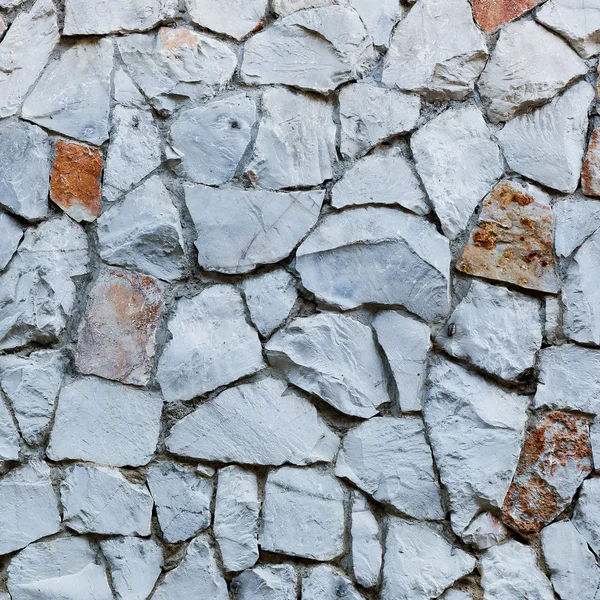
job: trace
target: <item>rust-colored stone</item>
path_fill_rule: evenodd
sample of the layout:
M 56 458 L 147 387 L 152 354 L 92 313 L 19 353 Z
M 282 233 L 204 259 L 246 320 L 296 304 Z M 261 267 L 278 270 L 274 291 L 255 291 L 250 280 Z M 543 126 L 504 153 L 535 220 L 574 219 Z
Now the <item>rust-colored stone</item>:
M 62 141 L 57 141 L 56 146 L 56 152 L 52 168 L 50 185 L 51 199 L 71 217 L 77 221 L 93 221 L 100 215 L 101 201 L 100 179 L 102 170 L 102 158 L 99 151 L 80 144 Z
M 148 383 L 153 364 L 155 349 L 155 331 L 164 309 L 163 294 L 156 279 L 146 275 L 142 275 L 115 268 L 103 270 L 90 294 L 86 311 L 79 332 L 76 360 L 76 366 L 80 372 L 135 385 L 144 385 Z
M 600 196 L 600 126 L 593 131 L 584 161 L 582 169 L 582 190 L 585 195 L 592 196 Z
M 473 16 L 481 28 L 488 33 L 495 31 L 503 24 L 516 18 L 540 4 L 543 0 L 471 0 L 473 11 Z
M 162 43 L 167 50 L 174 50 L 178 48 L 189 46 L 195 46 L 198 42 L 198 37 L 195 32 L 185 27 L 172 28 L 164 27 L 160 29 L 159 35 Z
M 513 481 L 504 502 L 503 513 L 507 524 L 525 536 L 539 532 L 544 526 L 553 520 L 566 508 L 582 481 L 592 471 L 591 447 L 588 422 L 585 418 L 558 412 L 552 412 L 542 418 L 528 436 L 523 448 Z

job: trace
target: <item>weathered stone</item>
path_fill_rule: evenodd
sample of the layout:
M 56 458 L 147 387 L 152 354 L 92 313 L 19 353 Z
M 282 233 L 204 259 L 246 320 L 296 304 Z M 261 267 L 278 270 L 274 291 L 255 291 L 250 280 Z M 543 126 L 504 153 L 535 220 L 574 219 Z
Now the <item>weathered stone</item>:
M 217 470 L 207 465 L 202 464 L 198 464 L 196 468 L 196 472 L 202 477 L 211 478 L 215 476 L 217 472 Z
M 590 425 L 590 437 L 594 467 L 594 469 L 596 472 L 600 471 L 600 417 L 596 416 L 593 421 Z
M 451 108 L 421 127 L 411 138 L 411 147 L 416 163 L 417 170 L 423 182 L 446 235 L 450 240 L 456 238 L 465 227 L 475 208 L 504 172 L 503 164 L 498 146 L 492 139 L 490 132 L 479 110 L 473 105 L 460 108 Z
M 327 561 L 340 555 L 343 550 L 344 526 L 344 496 L 343 489 L 337 479 L 328 473 L 309 468 L 283 467 L 269 473 L 266 484 L 264 501 L 262 509 L 262 521 L 259 533 L 259 544 L 263 550 L 308 558 L 320 561 Z
M 213 285 L 191 299 L 183 298 L 179 300 L 175 313 L 167 325 L 173 337 L 167 344 L 160 358 L 156 375 L 166 401 L 188 400 L 258 371 L 264 366 L 261 346 L 257 333 L 246 323 L 243 301 L 238 291 L 230 285 Z
M 345 86 L 339 94 L 341 130 L 341 152 L 343 156 L 353 158 L 364 155 L 374 146 L 394 136 L 406 133 L 415 128 L 420 114 L 421 101 L 418 96 L 406 94 L 367 83 L 358 83 Z
M 451 588 L 443 594 L 440 598 L 440 600 L 474 600 L 473 594 L 469 591 L 462 590 Z
M 148 471 L 147 482 L 154 501 L 159 522 L 164 540 L 168 543 L 177 543 L 195 536 L 198 532 L 207 528 L 210 524 L 211 519 L 210 506 L 213 489 L 213 485 L 208 479 L 198 476 L 194 470 L 183 467 L 175 463 L 163 461 L 152 465 Z
M 458 269 L 468 274 L 519 285 L 524 288 L 551 293 L 558 293 L 558 281 L 555 271 L 555 260 L 552 248 L 553 220 L 549 197 L 537 187 L 514 180 L 505 180 L 498 184 L 485 200 L 477 223 L 457 264 Z
M 508 164 L 511 169 L 548 187 L 567 193 L 574 192 L 578 185 L 584 154 L 588 123 L 588 110 L 595 97 L 595 91 L 588 82 L 579 82 L 571 87 L 560 96 L 555 98 L 549 103 L 531 112 L 513 119 L 498 133 L 498 138 Z
M 233 579 L 231 586 L 235 600 L 297 600 L 297 576 L 292 566 L 283 564 L 260 566 L 242 573 Z
M 303 574 L 302 585 L 302 600 L 338 600 L 340 597 L 348 600 L 361 600 L 364 598 L 358 592 L 350 580 L 339 571 L 327 565 L 319 565 L 308 570 Z
M 234 462 L 243 464 L 278 465 L 289 463 L 301 465 L 324 461 L 330 463 L 338 449 L 339 441 L 337 437 L 319 417 L 313 405 L 278 380 L 269 377 L 260 381 L 231 388 L 199 406 L 194 412 L 175 424 L 167 441 L 169 451 L 178 455 L 225 463 Z M 276 428 L 271 427 L 274 422 L 278 424 Z
M 386 86 L 419 93 L 430 99 L 460 100 L 466 98 L 473 90 L 475 81 L 481 73 L 487 58 L 487 48 L 484 37 L 474 24 L 469 3 L 465 0 L 419 0 L 394 30 L 389 51 L 384 60 L 382 80 Z
M 533 8 L 543 0 L 471 0 L 473 7 L 473 16 L 483 30 L 489 33 L 494 32 L 503 24 L 513 20 Z
M 102 157 L 99 151 L 79 144 L 59 140 L 55 147 L 56 152 L 51 173 L 50 188 L 50 196 L 53 202 L 72 218 L 79 222 L 83 220 L 92 222 L 100 215 L 101 205 L 100 179 L 102 172 Z
M 349 5 L 353 7 L 358 13 L 362 20 L 375 45 L 386 48 L 389 46 L 391 33 L 394 27 L 404 14 L 405 9 L 400 4 L 394 0 L 349 0 Z
M 145 486 L 131 483 L 116 469 L 76 465 L 69 468 L 60 488 L 61 500 L 63 507 L 63 520 L 68 527 L 80 533 L 94 533 L 110 535 L 130 535 L 149 536 L 151 531 L 151 521 L 153 504 L 152 497 Z
M 319 299 L 343 309 L 348 309 L 369 303 L 388 305 L 402 305 L 428 321 L 438 321 L 446 316 L 449 308 L 448 289 L 450 256 L 448 239 L 438 233 L 431 223 L 414 216 L 389 208 L 366 207 L 325 216 L 298 249 L 296 263 L 303 285 Z
M 33 125 L 14 119 L 0 121 L 0 206 L 23 218 L 30 220 L 44 219 L 48 215 L 49 163 L 50 147 L 47 134 L 41 129 Z
M 269 88 L 262 95 L 262 117 L 256 139 L 253 158 L 246 172 L 251 181 L 256 185 L 271 189 L 319 185 L 333 176 L 332 164 L 336 158 L 336 127 L 333 121 L 333 106 L 328 102 L 319 98 L 298 94 L 284 88 Z
M 588 238 L 600 227 L 600 203 L 595 200 L 582 200 L 574 201 L 570 199 L 557 202 L 552 205 L 554 225 L 554 244 L 556 255 L 563 257 L 568 257 Z
M 143 109 L 148 110 L 148 105 L 146 100 L 132 80 L 129 74 L 121 66 L 116 66 L 113 78 L 113 83 L 114 91 L 113 96 L 116 103 L 121 106 L 132 108 Z
M 253 36 L 245 45 L 240 74 L 245 83 L 258 85 L 281 84 L 324 93 L 330 92 L 346 81 L 350 81 L 364 74 L 375 61 L 376 55 L 373 44 L 358 13 L 352 9 L 340 6 L 327 6 L 293 13 L 277 21 L 268 29 Z
M 600 127 L 596 127 L 592 133 L 584 160 L 581 173 L 581 181 L 583 193 L 588 196 L 600 196 Z
M 303 9 L 312 8 L 316 8 L 338 4 L 339 4 L 339 0 L 271 0 L 272 9 L 277 15 L 286 16 Z
M 293 384 L 319 397 L 343 413 L 364 418 L 377 414 L 379 406 L 390 401 L 385 384 L 385 374 L 370 328 L 347 316 L 334 313 L 322 313 L 310 317 L 295 319 L 272 337 L 266 346 L 266 354 L 272 366 L 281 370 Z
M 12 416 L 3 398 L 2 392 L 0 395 L 0 461 L 16 461 L 19 459 L 20 447 L 20 437 L 16 426 Z
M 432 366 L 429 373 L 429 386 L 423 409 L 425 421 L 436 464 L 440 473 L 440 478 L 449 495 L 452 528 L 459 537 L 479 513 L 492 507 L 501 508 L 517 467 L 527 414 L 528 398 L 501 390 L 480 377 L 447 360 L 440 358 Z
M 223 564 L 226 571 L 240 571 L 253 566 L 259 558 L 258 543 L 258 523 L 260 508 L 257 478 L 255 474 L 235 466 L 230 466 L 219 470 L 214 515 L 214 533 L 223 560 Z
M 487 115 L 492 122 L 506 121 L 550 99 L 576 79 L 583 77 L 587 71 L 587 66 L 566 43 L 543 27 L 530 20 L 521 20 L 506 26 L 502 29 L 493 53 L 478 82 L 478 89 L 487 108 Z
M 154 176 L 126 195 L 123 202 L 105 211 L 99 219 L 97 229 L 100 255 L 104 262 L 130 268 L 167 281 L 180 280 L 184 275 L 187 266 L 184 248 L 183 232 L 178 211 L 174 205 L 171 197 L 158 175 Z
M 408 521 L 390 516 L 388 524 L 383 572 L 383 585 L 380 600 L 426 600 L 437 597 L 450 585 L 463 576 L 471 572 L 475 566 L 475 559 L 464 551 L 451 545 L 442 537 L 422 523 Z
M 500 519 L 490 512 L 483 512 L 473 520 L 469 526 L 464 531 L 461 537 L 466 543 L 474 545 L 478 550 L 484 550 L 489 548 L 502 542 L 509 537 L 509 531 L 503 524 Z
M 583 482 L 578 500 L 574 510 L 572 522 L 596 554 L 600 553 L 600 478 L 593 478 Z
M 88 376 L 63 387 L 59 396 L 58 405 L 47 451 L 48 458 L 55 461 L 78 459 L 113 466 L 138 466 L 146 464 L 151 460 L 157 444 L 161 426 L 162 399 L 147 392 L 108 382 Z
M 348 479 L 379 502 L 391 505 L 404 514 L 419 519 L 444 519 L 444 512 L 441 505 L 440 489 L 434 471 L 431 450 L 426 440 L 423 421 L 418 417 L 384 417 L 371 419 L 348 432 L 344 438 L 336 464 L 335 475 Z
M 186 0 L 185 4 L 192 21 L 203 28 L 228 35 L 236 39 L 240 40 L 253 31 L 260 28 L 268 8 L 269 0 Z
M 219 185 L 227 182 L 232 178 L 251 139 L 251 131 L 257 116 L 255 102 L 244 93 L 212 101 L 204 105 L 182 112 L 173 124 L 170 131 L 173 152 L 179 157 L 184 177 L 189 180 L 210 185 Z
M 547 296 L 545 299 L 545 310 L 544 333 L 544 338 L 547 344 L 552 345 L 556 345 L 563 338 L 562 334 L 561 319 L 561 308 L 558 298 L 551 296 Z
M 20 242 L 23 237 L 23 227 L 13 218 L 9 215 L 0 211 L 0 239 L 2 239 L 2 245 L 0 248 L 0 273 L 8 265 L 17 249 Z
M 379 537 L 379 525 L 364 495 L 355 491 L 352 496 L 351 527 L 351 540 L 353 570 L 356 581 L 365 588 L 370 588 L 376 586 L 379 580 L 382 561 L 382 549 Z
M 154 363 L 156 330 L 164 309 L 162 290 L 154 278 L 114 268 L 107 268 L 102 271 L 88 295 L 87 307 L 78 331 L 76 366 L 81 373 L 95 375 L 135 385 L 147 385 Z
M 59 61 L 51 63 L 39 80 L 23 105 L 22 114 L 24 118 L 51 130 L 76 139 L 99 145 L 108 139 L 108 122 L 110 103 L 110 83 L 113 66 L 113 45 L 110 39 L 102 39 L 92 42 L 80 42 L 66 50 L 61 56 Z

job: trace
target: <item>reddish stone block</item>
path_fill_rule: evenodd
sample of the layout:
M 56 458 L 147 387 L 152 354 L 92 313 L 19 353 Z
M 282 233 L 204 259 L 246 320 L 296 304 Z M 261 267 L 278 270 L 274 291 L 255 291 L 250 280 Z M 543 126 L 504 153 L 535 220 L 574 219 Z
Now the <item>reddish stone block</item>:
M 582 189 L 584 194 L 590 196 L 600 196 L 600 127 L 594 130 L 592 134 L 582 168 Z
M 496 31 L 501 25 L 516 18 L 540 4 L 543 0 L 471 0 L 474 18 L 482 29 L 489 33 Z

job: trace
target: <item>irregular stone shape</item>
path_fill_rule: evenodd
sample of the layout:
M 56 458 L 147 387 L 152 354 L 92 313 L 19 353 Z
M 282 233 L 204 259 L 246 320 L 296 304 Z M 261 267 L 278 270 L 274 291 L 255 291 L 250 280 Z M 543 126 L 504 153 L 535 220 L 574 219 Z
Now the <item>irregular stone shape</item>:
M 20 444 L 20 437 L 12 416 L 3 398 L 3 396 L 0 392 L 0 460 L 5 461 L 16 461 L 19 459 Z
M 106 539 L 100 542 L 100 547 L 109 567 L 113 587 L 118 600 L 146 600 L 151 593 L 160 574 L 163 560 L 163 550 L 154 540 L 131 537 L 120 537 L 111 539 Z
M 555 260 L 552 248 L 553 220 L 549 197 L 537 187 L 514 180 L 505 180 L 498 184 L 491 193 L 485 198 L 478 222 L 465 246 L 456 267 L 467 274 L 515 284 L 525 288 L 551 293 L 558 293 L 558 279 L 555 272 Z
M 478 89 L 487 108 L 488 118 L 495 123 L 508 120 L 550 99 L 576 79 L 583 77 L 587 71 L 587 66 L 566 43 L 543 27 L 530 20 L 521 20 L 505 26 L 501 31 L 493 53 L 478 82 Z M 548 56 L 553 56 L 552 60 L 548 61 Z
M 174 152 L 179 157 L 184 177 L 189 180 L 210 185 L 219 185 L 227 182 L 233 177 L 239 163 L 247 148 L 251 138 L 251 131 L 257 116 L 255 102 L 244 93 L 212 101 L 202 106 L 186 110 L 179 115 L 171 127 L 170 134 Z
M 267 337 L 285 321 L 297 301 L 298 295 L 295 278 L 284 269 L 280 268 L 244 280 L 242 287 L 247 305 L 252 321 L 263 337 Z
M 594 600 L 600 596 L 600 569 L 594 555 L 588 547 L 587 543 L 570 521 L 565 520 L 550 525 L 542 530 L 541 535 L 542 547 L 544 558 L 550 572 L 551 581 L 554 588 L 561 598 L 579 598 L 583 600 Z
M 600 471 L 600 417 L 596 416 L 590 426 L 590 441 L 591 441 L 594 469 L 596 472 Z
M 333 176 L 332 164 L 336 159 L 336 127 L 333 121 L 333 107 L 329 102 L 316 97 L 298 94 L 284 88 L 268 88 L 262 95 L 262 116 L 255 144 L 253 158 L 246 172 L 252 182 L 263 187 L 273 189 L 319 185 Z
M 37 227 L 28 229 L 16 255 L 7 269 L 0 277 L 0 350 L 18 348 L 31 342 L 46 343 L 55 341 L 66 326 L 67 317 L 74 311 L 76 297 L 76 285 L 73 278 L 88 273 L 88 241 L 84 229 L 66 216 L 44 222 Z
M 373 41 L 374 45 L 386 48 L 389 46 L 391 33 L 396 24 L 404 14 L 404 8 L 399 5 L 395 0 L 349 0 L 349 4 L 357 11 Z
M 155 278 L 114 268 L 103 269 L 89 293 L 86 310 L 78 330 L 76 366 L 80 373 L 95 375 L 135 385 L 146 385 L 149 381 L 154 362 L 156 329 L 164 311 L 163 293 Z
M 449 495 L 452 528 L 459 537 L 478 514 L 491 506 L 501 508 L 517 467 L 527 414 L 528 398 L 501 390 L 480 377 L 447 360 L 440 358 L 432 366 L 429 373 L 429 386 L 423 409 L 425 422 L 440 478 Z
M 545 297 L 545 311 L 544 334 L 544 338 L 547 344 L 552 345 L 557 345 L 562 338 L 561 323 L 561 308 L 558 298 L 551 296 Z
M 12 24 L 9 31 L 0 44 L 0 117 L 5 118 L 17 114 L 28 91 L 35 82 L 46 65 L 49 57 L 59 39 L 56 8 L 51 0 L 38 0 L 28 13 L 22 12 L 17 15 Z
M 49 163 L 50 147 L 47 134 L 40 128 L 16 119 L 0 121 L 0 205 L 15 214 L 28 220 L 39 220 L 48 216 Z
M 372 40 L 368 34 L 361 19 L 356 11 L 342 6 L 327 6 L 294 13 L 278 20 L 267 29 L 257 34 L 246 42 L 240 73 L 243 82 L 256 85 L 281 84 L 322 93 L 329 93 L 343 83 L 360 77 L 372 66 L 376 58 Z
M 511 539 L 507 543 L 490 548 L 480 559 L 481 582 L 486 600 L 502 600 L 510 598 L 525 598 L 533 600 L 551 600 L 555 597 L 549 580 L 538 566 L 534 549 Z
M 349 600 L 363 600 L 363 596 L 360 595 L 350 580 L 340 572 L 327 565 L 319 565 L 308 570 L 303 574 L 302 585 L 302 600 L 338 600 L 339 597 Z
M 272 10 L 277 14 L 281 16 L 286 16 L 295 12 L 308 8 L 315 8 L 334 5 L 339 3 L 338 0 L 271 0 Z
M 116 105 L 113 112 L 111 136 L 108 148 L 103 184 L 103 196 L 110 201 L 114 201 L 158 167 L 161 163 L 161 145 L 160 134 L 155 121 L 150 111 Z
M 213 285 L 191 299 L 183 298 L 179 300 L 175 313 L 167 325 L 173 337 L 165 347 L 159 361 L 157 376 L 164 397 L 168 402 L 191 399 L 256 372 L 264 366 L 260 342 L 256 331 L 246 323 L 243 301 L 238 291 L 230 285 Z
M 194 470 L 187 469 L 173 462 L 160 462 L 152 465 L 148 471 L 147 482 L 156 506 L 156 511 L 164 540 L 168 543 L 177 543 L 195 536 L 198 532 L 207 528 L 211 522 L 210 506 L 213 489 L 212 483 L 207 479 L 198 476 Z
M 434 472 L 431 450 L 426 440 L 423 421 L 418 417 L 383 417 L 371 419 L 348 432 L 344 438 L 336 463 L 336 475 L 350 480 L 358 487 L 372 496 L 376 501 L 391 505 L 404 514 L 419 519 L 444 519 L 444 511 L 441 505 L 440 489 Z
M 231 585 L 235 600 L 297 600 L 297 578 L 293 567 L 285 564 L 260 566 L 242 573 L 233 579 Z
M 572 521 L 574 525 L 596 554 L 600 553 L 600 479 L 595 478 L 584 481 L 582 485 L 581 490 L 573 515 Z
M 236 55 L 228 44 L 186 27 L 181 26 L 176 28 L 161 28 L 157 34 L 134 34 L 117 39 L 117 45 L 124 63 L 134 80 L 157 110 L 170 114 L 183 100 L 190 98 L 197 100 L 212 96 L 225 87 L 232 77 L 237 65 Z
M 101 203 L 100 179 L 102 172 L 102 157 L 99 151 L 79 144 L 59 140 L 55 146 L 56 153 L 54 158 L 50 183 L 50 196 L 53 202 L 72 218 L 78 222 L 83 221 L 93 222 L 100 215 Z
M 333 186 L 332 192 L 331 203 L 334 208 L 343 208 L 349 206 L 373 203 L 378 204 L 392 205 L 397 204 L 419 215 L 424 215 L 430 212 L 430 205 L 412 165 L 400 152 L 396 147 L 382 147 L 356 162 L 354 166 Z
M 60 486 L 61 501 L 63 506 L 63 521 L 70 528 L 80 533 L 94 533 L 110 535 L 130 535 L 149 536 L 151 531 L 151 523 L 153 503 L 151 495 L 145 486 L 131 483 L 116 469 L 101 467 L 75 465 L 69 468 Z
M 473 570 L 476 562 L 474 558 L 462 550 L 451 545 L 442 537 L 422 523 L 407 521 L 394 517 L 389 517 L 383 571 L 383 585 L 380 600 L 427 600 L 438 596 L 455 581 Z
M 583 193 L 588 196 L 600 196 L 600 127 L 596 127 L 592 132 L 583 164 L 581 174 L 581 183 Z
M 196 229 L 196 246 L 198 250 L 198 263 L 205 270 L 234 274 L 249 272 L 261 264 L 275 263 L 287 257 L 317 222 L 324 197 L 324 190 L 288 193 L 230 188 L 216 189 L 210 186 L 184 185 L 186 203 Z
M 178 280 L 184 276 L 187 266 L 184 248 L 183 232 L 178 211 L 174 205 L 171 196 L 163 184 L 159 176 L 153 176 L 137 188 L 127 194 L 121 203 L 104 212 L 98 221 L 97 230 L 100 256 L 104 262 L 122 266 L 146 273 L 154 277 L 168 281 Z
M 406 133 L 415 128 L 420 115 L 421 100 L 418 96 L 401 93 L 371 84 L 359 83 L 346 86 L 339 93 L 341 132 L 341 152 L 343 156 L 353 158 L 364 155 L 374 146 L 394 136 Z
M 419 93 L 429 99 L 460 100 L 466 98 L 473 90 L 475 81 L 485 65 L 487 57 L 487 46 L 483 35 L 473 23 L 471 8 L 467 0 L 419 0 L 394 30 L 389 51 L 384 60 L 382 80 L 386 86 Z
M 196 472 L 201 476 L 209 478 L 212 478 L 217 472 L 217 470 L 207 465 L 199 464 L 198 464 L 196 468 Z
M 595 200 L 566 200 L 553 203 L 554 237 L 554 244 L 556 255 L 567 258 L 575 250 L 600 227 L 600 203 Z
M 411 147 L 416 163 L 417 170 L 423 182 L 446 235 L 450 239 L 455 239 L 465 227 L 475 208 L 504 172 L 503 164 L 497 144 L 492 140 L 490 132 L 479 110 L 474 106 L 449 109 L 420 128 L 411 138 Z
M 513 170 L 548 187 L 567 193 L 573 193 L 578 185 L 585 149 L 585 143 L 588 126 L 588 110 L 595 97 L 595 91 L 588 82 L 579 82 L 571 87 L 560 96 L 555 98 L 549 103 L 529 113 L 517 117 L 505 125 L 497 136 L 509 167 Z
M 509 531 L 503 524 L 500 519 L 490 512 L 483 512 L 472 521 L 470 525 L 466 528 L 461 537 L 466 543 L 474 545 L 478 550 L 484 550 L 503 542 L 509 535 Z
M 473 7 L 473 15 L 478 24 L 485 32 L 490 33 L 496 31 L 503 24 L 513 20 L 533 8 L 543 0 L 471 0 Z
M 301 465 L 317 462 L 331 462 L 338 448 L 339 439 L 320 418 L 314 406 L 280 381 L 272 378 L 268 378 L 255 382 L 238 386 L 226 390 L 214 398 L 198 406 L 195 411 L 175 424 L 166 443 L 169 451 L 178 455 L 225 463 L 231 462 L 262 465 L 280 465 L 286 463 Z M 279 424 L 274 429 L 273 423 Z
M 241 571 L 254 565 L 259 557 L 257 534 L 260 505 L 258 495 L 258 487 L 257 476 L 253 473 L 236 466 L 229 466 L 219 471 L 214 516 L 214 533 L 222 558 L 225 571 Z
M 49 129 L 76 139 L 99 145 L 109 138 L 108 121 L 110 105 L 110 83 L 113 66 L 113 45 L 110 39 L 100 39 L 93 42 L 80 42 L 66 50 L 61 56 L 59 61 L 51 63 L 39 80 L 23 105 L 22 117 Z
M 305 288 L 314 293 L 318 299 L 343 309 L 350 309 L 369 303 L 388 305 L 402 305 L 427 321 L 437 321 L 445 317 L 449 309 L 448 288 L 450 256 L 448 240 L 437 232 L 432 224 L 417 217 L 389 208 L 367 207 L 325 216 L 297 250 L 296 266 Z
M 53 489 L 48 465 L 34 458 L 28 463 L 11 471 L 0 480 L 0 555 L 4 555 L 18 550 L 43 537 L 54 534 L 60 530 L 60 524 L 61 520 L 58 508 L 58 503 Z
M 157 588 L 153 596 L 153 600 L 168 600 L 190 598 L 198 596 L 213 600 L 229 600 L 226 582 L 217 564 L 208 534 L 202 534 L 192 540 L 188 546 L 183 560 L 177 567 L 166 574 L 164 579 Z
M 17 249 L 20 242 L 23 237 L 23 228 L 19 222 L 4 212 L 0 212 L 0 238 L 3 240 L 0 249 L 0 271 L 4 270 L 9 263 Z
M 115 101 L 118 105 L 131 108 L 148 109 L 148 105 L 145 99 L 127 72 L 121 66 L 116 66 L 113 77 L 113 83 L 114 91 L 113 96 Z
M 85 377 L 65 386 L 61 390 L 47 454 L 50 459 L 56 461 L 78 459 L 113 466 L 139 466 L 149 463 L 155 451 L 161 426 L 162 399 L 150 393 L 111 383 L 96 378 Z
M 66 0 L 65 11 L 64 35 L 98 35 L 136 31 L 143 31 L 151 29 L 162 22 L 172 20 L 177 12 L 178 0 L 129 0 L 128 2 L 115 4 L 109 0 Z
M 365 497 L 360 492 L 353 492 L 352 501 L 351 524 L 351 540 L 353 572 L 357 583 L 366 588 L 377 586 L 382 563 L 382 549 L 379 537 L 379 525 L 369 506 Z
M 474 596 L 470 591 L 466 591 L 457 589 L 450 589 L 440 597 L 440 600 L 474 600 Z
M 38 542 L 27 547 L 12 559 L 8 568 L 8 588 L 13 600 L 79 600 L 84 597 L 88 600 L 113 600 L 113 595 L 108 583 L 104 567 L 97 563 L 96 552 L 84 537 L 64 537 L 50 541 Z
M 0 357 L 0 386 L 10 402 L 22 436 L 29 445 L 34 446 L 40 444 L 48 426 L 54 414 L 54 407 L 67 365 L 67 359 L 61 351 L 55 350 L 32 352 L 28 357 L 12 355 Z
M 322 313 L 310 317 L 295 319 L 272 337 L 265 347 L 269 362 L 284 373 L 291 383 L 310 393 L 318 396 L 341 412 L 353 416 L 368 418 L 376 414 L 380 405 L 391 401 L 386 389 L 384 371 L 370 328 L 347 316 L 334 313 Z
M 268 8 L 268 0 L 185 0 L 186 7 L 192 21 L 203 28 L 228 35 L 238 40 L 242 39 L 248 34 L 261 27 L 264 18 Z
M 504 502 L 503 513 L 507 523 L 521 534 L 527 536 L 538 532 L 546 525 L 551 522 L 569 505 L 582 481 L 592 470 L 592 460 L 588 421 L 584 417 L 580 417 L 558 412 L 552 412 L 541 418 L 526 439 L 515 475 Z
M 263 550 L 308 558 L 320 561 L 327 561 L 340 555 L 343 550 L 344 526 L 344 495 L 342 486 L 334 476 L 313 468 L 303 468 L 283 467 L 269 473 L 266 484 L 261 526 L 259 533 L 259 544 Z

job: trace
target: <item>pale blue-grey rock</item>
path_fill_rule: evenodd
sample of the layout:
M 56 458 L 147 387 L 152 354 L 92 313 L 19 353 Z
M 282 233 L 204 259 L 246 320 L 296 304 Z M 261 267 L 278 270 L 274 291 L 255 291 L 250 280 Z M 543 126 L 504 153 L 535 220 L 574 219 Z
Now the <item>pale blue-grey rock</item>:
M 556 345 L 563 339 L 561 321 L 561 308 L 559 298 L 552 296 L 546 296 L 545 301 L 544 340 L 550 345 Z
M 596 200 L 587 200 L 579 199 L 575 201 L 571 199 L 554 202 L 552 207 L 554 228 L 554 248 L 557 255 L 561 257 L 568 257 L 587 239 L 600 227 L 600 203 Z
M 440 598 L 440 600 L 474 600 L 473 594 L 469 591 L 462 590 L 454 588 L 451 588 L 444 593 Z
M 0 211 L 0 237 L 3 241 L 0 250 L 0 273 L 7 266 L 15 253 L 22 238 L 24 233 L 23 228 L 18 221 L 6 213 Z
M 351 553 L 354 577 L 361 586 L 368 588 L 376 586 L 379 580 L 382 562 L 382 548 L 379 536 L 379 525 L 364 495 L 355 490 L 352 494 L 351 525 Z
M 285 16 L 304 9 L 311 8 L 317 8 L 327 6 L 335 5 L 339 3 L 338 0 L 272 0 L 271 2 L 273 11 L 278 15 Z
M 576 504 L 572 519 L 573 524 L 579 532 L 585 539 L 597 556 L 600 552 L 600 479 L 595 478 L 585 480 L 581 487 L 580 494 Z
M 600 417 L 596 416 L 593 421 L 590 425 L 590 439 L 592 450 L 594 469 L 596 472 L 600 472 Z
M 348 4 L 357 11 L 363 22 L 375 45 L 386 48 L 389 46 L 391 33 L 397 22 L 404 16 L 405 8 L 394 0 L 349 0 Z
M 320 565 L 306 570 L 303 574 L 302 581 L 302 600 L 337 600 L 341 598 L 348 600 L 362 600 L 363 596 L 357 591 L 350 579 L 337 570 L 328 565 Z
M 283 564 L 261 566 L 245 571 L 233 579 L 231 584 L 234 600 L 297 600 L 297 578 L 295 570 L 291 565 Z
M 19 459 L 20 447 L 20 436 L 12 416 L 1 392 L 0 394 L 0 461 L 16 461 Z
M 117 66 L 114 71 L 113 82 L 114 91 L 113 96 L 115 101 L 118 105 L 130 108 L 144 109 L 148 110 L 148 103 L 133 81 L 130 76 L 121 66 Z
M 505 527 L 500 519 L 491 512 L 487 511 L 479 514 L 464 531 L 461 537 L 465 542 L 474 546 L 481 551 L 503 542 L 509 535 L 508 529 Z
M 261 26 L 268 8 L 269 0 L 185 0 L 186 7 L 192 21 L 201 27 L 219 33 L 225 34 L 240 40 Z

